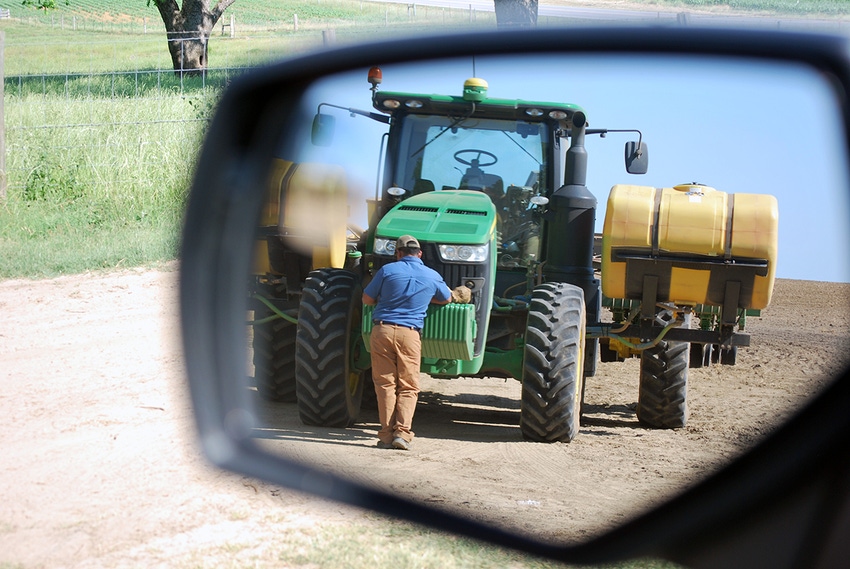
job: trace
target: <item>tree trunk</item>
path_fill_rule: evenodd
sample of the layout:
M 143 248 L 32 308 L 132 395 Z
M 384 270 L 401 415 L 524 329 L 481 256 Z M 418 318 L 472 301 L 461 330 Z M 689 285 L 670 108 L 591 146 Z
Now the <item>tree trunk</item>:
M 183 0 L 182 8 L 179 7 L 176 0 L 153 0 L 164 22 L 168 39 L 168 48 L 176 74 L 199 74 L 207 67 L 207 47 L 209 36 L 222 14 L 236 0 L 218 0 L 213 8 L 209 8 L 210 0 Z
M 535 27 L 537 23 L 538 9 L 538 0 L 494 0 L 495 11 L 498 28 Z

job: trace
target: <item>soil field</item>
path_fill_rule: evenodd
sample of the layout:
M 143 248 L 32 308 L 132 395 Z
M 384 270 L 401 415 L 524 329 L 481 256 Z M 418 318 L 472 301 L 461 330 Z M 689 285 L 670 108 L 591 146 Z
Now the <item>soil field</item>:
M 261 552 L 288 530 L 300 531 L 320 523 L 375 523 L 374 516 L 245 478 L 208 469 L 196 448 L 179 344 L 176 265 L 162 270 L 130 270 L 35 281 L 0 281 L 0 433 L 4 454 L 0 469 L 0 566 L 61 567 L 222 566 Z M 257 432 L 269 449 L 345 472 L 363 482 L 402 491 L 424 501 L 555 541 L 576 541 L 618 522 L 699 478 L 758 440 L 845 365 L 850 344 L 850 284 L 778 280 L 772 305 L 748 324 L 753 346 L 738 352 L 738 364 L 689 370 L 689 426 L 672 431 L 641 428 L 636 419 L 638 360 L 600 365 L 597 375 L 588 379 L 582 432 L 573 443 L 548 445 L 523 442 L 519 430 L 519 383 L 513 380 L 489 379 L 434 380 L 426 377 L 414 425 L 417 435 L 411 452 L 376 449 L 376 411 L 366 407 L 358 424 L 349 429 L 304 429 L 297 420 L 294 405 L 259 404 L 263 428 Z

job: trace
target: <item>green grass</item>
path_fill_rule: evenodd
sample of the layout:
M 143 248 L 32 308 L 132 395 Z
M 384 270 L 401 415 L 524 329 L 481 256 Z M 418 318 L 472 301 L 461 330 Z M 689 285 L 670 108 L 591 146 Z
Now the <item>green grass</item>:
M 398 569 L 565 569 L 576 568 L 536 557 L 407 524 L 385 522 L 381 531 L 355 524 L 342 527 L 321 527 L 315 535 L 297 534 L 276 553 L 284 566 L 350 569 L 372 569 L 376 567 L 392 567 Z M 664 561 L 641 559 L 623 563 L 596 567 L 600 569 L 674 569 L 680 566 Z
M 697 9 L 727 7 L 738 11 L 765 12 L 778 14 L 811 16 L 815 15 L 828 16 L 843 16 L 850 15 L 850 4 L 845 0 L 653 0 L 631 0 L 644 4 L 656 3 L 664 5 L 681 6 Z
M 241 69 L 321 46 L 321 29 L 338 25 L 336 36 L 340 43 L 425 31 L 428 19 L 421 9 L 414 23 L 409 20 L 406 4 L 385 6 L 325 0 L 300 4 L 255 0 L 234 5 L 252 8 L 254 16 L 240 15 L 240 34 L 235 38 L 213 34 L 209 48 L 210 72 L 202 78 L 176 77 L 171 70 L 162 27 L 155 10 L 148 29 L 119 27 L 151 14 L 142 8 L 144 1 L 121 3 L 129 9 L 118 13 L 119 3 L 89 0 L 43 14 L 4 0 L 0 6 L 11 9 L 14 19 L 0 23 L 5 35 L 5 106 L 8 186 L 6 202 L 0 203 L 0 278 L 24 277 L 37 278 L 107 267 L 144 265 L 173 259 L 176 255 L 180 222 L 192 170 L 208 116 L 224 85 Z M 286 12 L 285 6 L 298 7 L 299 30 L 290 23 L 274 29 L 282 21 L 292 22 L 294 12 Z M 104 24 L 103 30 L 82 20 L 96 17 Z M 457 19 L 448 24 L 470 23 L 468 13 Z M 477 25 L 490 25 L 483 16 Z
M 381 518 L 345 525 L 336 523 L 296 528 L 288 527 L 273 541 L 262 539 L 235 540 L 194 551 L 187 557 L 174 560 L 175 567 L 208 567 L 213 559 L 216 567 L 251 567 L 255 568 L 288 567 L 320 567 L 326 569 L 370 569 L 388 567 L 403 569 L 576 569 L 577 566 L 567 565 L 401 522 Z M 595 567 L 599 569 L 676 569 L 680 566 L 664 561 L 651 559 L 639 559 L 632 561 Z M 269 520 L 266 524 L 277 523 Z
M 44 93 L 37 92 L 35 86 L 21 81 L 17 92 L 7 84 L 6 108 L 8 193 L 6 201 L 0 207 L 0 277 L 44 277 L 105 267 L 134 266 L 174 259 L 177 249 L 177 237 L 191 173 L 209 113 L 221 89 L 197 86 L 198 79 L 184 79 L 184 92 L 175 91 L 172 74 L 158 85 L 152 76 L 138 84 L 133 77 L 84 79 L 64 90 L 48 82 Z M 127 92 L 144 92 L 143 98 Z

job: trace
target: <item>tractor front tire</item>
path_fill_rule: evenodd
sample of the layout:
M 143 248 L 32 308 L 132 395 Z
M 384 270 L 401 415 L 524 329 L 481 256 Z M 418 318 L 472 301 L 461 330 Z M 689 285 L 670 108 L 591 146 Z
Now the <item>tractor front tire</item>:
M 258 393 L 265 399 L 277 402 L 294 402 L 296 398 L 296 385 L 294 368 L 296 328 L 295 324 L 282 318 L 254 325 L 252 342 L 253 350 L 254 378 Z M 254 320 L 258 321 L 273 316 L 273 311 L 264 307 L 254 312 Z M 275 297 L 285 297 L 285 287 L 276 287 L 268 291 Z
M 311 272 L 305 281 L 299 311 L 296 339 L 295 362 L 296 388 L 299 414 L 304 424 L 328 427 L 346 427 L 355 422 L 359 415 L 366 373 L 352 368 L 352 350 L 359 336 L 362 315 L 361 288 L 354 273 L 339 269 L 319 269 Z
M 520 426 L 523 437 L 527 440 L 541 442 L 570 442 L 579 432 L 584 376 L 584 354 L 586 323 L 586 308 L 582 289 L 566 283 L 545 283 L 534 289 L 529 309 L 525 340 L 521 403 Z
M 661 341 L 655 346 L 641 352 L 639 395 L 637 409 L 638 420 L 645 425 L 657 428 L 681 428 L 687 424 L 687 387 L 689 360 L 689 343 Z

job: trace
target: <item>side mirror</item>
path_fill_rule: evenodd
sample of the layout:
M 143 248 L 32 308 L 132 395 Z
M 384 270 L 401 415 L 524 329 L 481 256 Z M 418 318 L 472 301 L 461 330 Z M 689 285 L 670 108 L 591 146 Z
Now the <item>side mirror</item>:
M 630 141 L 625 144 L 625 163 L 626 171 L 631 174 L 646 174 L 648 170 L 648 149 L 646 143 L 642 142 Z
M 617 475 L 620 466 L 647 460 L 633 450 L 648 434 L 635 418 L 627 437 L 616 434 L 630 412 L 631 398 L 594 405 L 596 411 L 612 413 L 578 429 L 597 428 L 587 445 L 615 440 L 625 450 L 616 468 L 588 472 L 567 469 L 584 447 L 555 443 L 544 448 L 565 457 L 565 468 L 553 468 L 538 445 L 531 455 L 516 454 L 536 443 L 522 442 L 513 398 L 449 394 L 432 399 L 433 407 L 452 400 L 475 414 L 472 419 L 434 420 L 435 437 L 450 438 L 456 453 L 467 460 L 465 440 L 444 430 L 451 427 L 485 434 L 478 436 L 500 453 L 497 465 L 471 476 L 468 464 L 454 465 L 454 480 L 420 481 L 428 491 L 444 485 L 449 492 L 463 478 L 473 477 L 468 497 L 480 482 L 502 490 L 498 476 L 523 480 L 522 493 L 499 494 L 510 502 L 499 519 L 489 518 L 467 499 L 444 500 L 443 496 L 402 494 L 404 489 L 370 478 L 376 460 L 369 428 L 351 426 L 348 405 L 361 398 L 369 356 L 355 342 L 360 331 L 359 282 L 355 282 L 353 264 L 329 269 L 315 260 L 330 257 L 318 243 L 304 243 L 305 254 L 295 258 L 256 230 L 260 216 L 280 222 L 282 233 L 296 224 L 289 224 L 283 204 L 269 199 L 270 180 L 280 182 L 270 195 L 285 198 L 284 187 L 303 176 L 300 196 L 316 210 L 345 200 L 325 200 L 346 193 L 358 202 L 375 201 L 374 188 L 354 177 L 363 170 L 374 177 L 384 164 L 407 152 L 398 176 L 378 175 L 379 189 L 416 180 L 433 180 L 452 168 L 450 142 L 464 143 L 471 105 L 448 96 L 428 98 L 391 91 L 398 113 L 416 114 L 421 124 L 413 125 L 407 148 L 381 138 L 371 147 L 349 144 L 346 156 L 325 150 L 325 154 L 306 143 L 313 108 L 328 92 L 347 93 L 349 81 L 363 82 L 364 72 L 377 63 L 411 80 L 442 80 L 450 67 L 468 74 L 473 58 L 479 69 L 488 63 L 514 77 L 580 76 L 586 89 L 587 72 L 615 61 L 618 70 L 631 70 L 628 79 L 602 69 L 595 92 L 625 117 L 639 116 L 643 107 L 619 95 L 629 89 L 649 105 L 659 92 L 668 92 L 677 113 L 647 114 L 671 142 L 664 153 L 655 131 L 653 172 L 664 169 L 682 178 L 647 182 L 658 188 L 696 178 L 709 182 L 701 172 L 679 172 L 680 162 L 692 157 L 714 176 L 730 175 L 729 158 L 746 171 L 747 180 L 728 178 L 734 192 L 780 184 L 789 192 L 788 206 L 779 206 L 793 221 L 797 208 L 815 207 L 819 232 L 802 231 L 790 222 L 789 251 L 799 246 L 804 232 L 831 245 L 797 250 L 811 268 L 811 255 L 829 254 L 829 264 L 840 266 L 847 281 L 850 108 L 850 64 L 847 38 L 722 29 L 554 29 L 432 37 L 433 36 L 305 55 L 236 79 L 223 95 L 199 158 L 182 233 L 180 299 L 186 367 L 201 445 L 213 465 L 297 490 L 571 564 L 608 563 L 642 556 L 657 556 L 695 567 L 832 567 L 850 563 L 850 376 L 846 372 L 845 336 L 820 331 L 808 342 L 837 345 L 826 371 L 834 381 L 819 392 L 805 392 L 811 399 L 803 409 L 777 413 L 777 424 L 760 424 L 744 435 L 750 442 L 765 433 L 771 434 L 723 468 L 715 462 L 691 462 L 687 472 L 715 472 L 705 479 L 668 479 L 665 489 L 682 493 L 662 499 L 650 489 L 640 496 L 642 509 L 608 514 L 597 533 L 560 541 L 566 529 L 574 530 L 575 512 L 589 502 L 618 502 L 618 493 L 608 493 L 601 482 Z M 323 308 L 343 303 L 327 333 L 319 325 L 331 320 L 317 310 L 314 355 L 317 382 L 324 379 L 325 360 L 340 359 L 348 366 L 334 387 L 335 403 L 346 412 L 338 425 L 305 425 L 291 402 L 260 401 L 260 388 L 246 379 L 248 281 L 257 276 L 251 261 L 260 249 L 271 261 L 262 270 L 274 289 L 283 291 L 266 309 L 291 319 L 302 297 L 330 290 Z M 745 92 L 755 110 L 776 94 L 753 83 L 752 69 L 780 80 L 787 104 L 761 122 L 782 140 L 788 126 L 780 120 L 802 97 L 817 96 L 805 104 L 810 136 L 817 148 L 806 155 L 818 165 L 790 174 L 774 144 L 754 145 L 747 140 L 722 156 L 681 143 L 682 119 L 706 120 L 709 109 L 718 111 L 710 123 L 716 129 L 710 148 L 729 140 L 728 108 L 711 101 L 699 106 L 675 89 L 633 88 L 641 74 L 656 73 L 672 86 L 682 81 L 681 70 L 709 63 L 712 78 L 727 87 L 730 75 L 749 80 L 748 88 L 723 91 L 731 100 Z M 496 239 L 498 221 L 458 191 L 458 205 L 432 208 L 439 190 L 412 197 L 398 205 L 397 232 L 383 239 L 441 224 L 434 221 L 440 210 L 456 245 L 482 227 Z M 514 165 L 524 180 L 540 146 L 552 145 L 553 136 L 533 148 L 527 138 L 506 136 L 492 127 L 500 117 L 473 122 L 508 148 L 498 166 Z M 636 256 L 630 244 L 647 235 L 642 220 L 652 220 L 652 201 L 641 201 L 623 226 L 622 263 L 638 261 L 653 271 L 655 259 Z M 778 379 L 763 367 L 782 357 L 800 330 L 793 323 L 778 332 L 775 350 L 743 369 L 741 373 L 770 383 Z M 551 118 L 546 102 L 558 88 L 516 94 L 521 105 L 503 104 L 498 111 L 518 120 L 516 113 Z M 698 448 L 706 439 L 727 434 L 678 427 L 657 448 L 672 463 L 680 458 L 675 442 L 694 435 Z M 279 322 L 281 352 L 274 365 L 289 374 L 296 340 L 290 320 Z M 617 183 L 616 172 L 623 172 L 616 147 L 586 187 L 606 191 L 597 182 Z M 627 143 L 625 153 L 628 172 L 646 173 L 647 150 L 645 144 Z M 399 479 L 422 474 L 415 454 L 400 457 L 405 465 L 382 454 L 381 468 L 401 468 Z M 759 398 L 744 391 L 724 402 L 719 413 L 735 416 Z M 503 349 L 490 352 L 499 356 L 524 340 L 517 336 L 497 335 L 512 325 L 510 312 L 493 329 Z M 723 253 L 734 247 L 718 237 L 719 255 L 712 249 L 700 259 L 745 274 L 747 267 L 724 262 Z M 330 143 L 331 117 L 315 115 L 310 136 L 315 144 Z M 539 178 L 541 193 L 558 187 L 558 167 L 554 159 Z M 542 280 L 534 267 L 512 275 L 511 288 Z M 668 271 L 691 275 L 692 259 L 668 256 Z M 284 277 L 285 270 L 330 276 L 309 285 Z M 429 105 L 456 105 L 446 120 L 430 124 Z M 433 171 L 422 171 L 425 152 L 445 151 Z M 784 179 L 791 175 L 826 176 L 817 182 L 791 183 Z M 683 202 L 709 204 L 702 192 L 680 194 Z M 797 201 L 800 186 L 830 193 Z M 535 524 L 549 522 L 557 513 L 560 526 L 543 535 Z M 457 277 L 488 284 L 496 278 L 482 272 Z M 798 394 L 805 370 L 785 374 Z M 573 334 L 574 354 L 585 350 L 583 331 Z M 368 271 L 375 252 L 367 249 L 357 271 Z M 663 472 L 635 465 L 645 478 L 664 478 Z M 565 403 L 582 408 L 581 389 L 573 391 Z M 818 318 L 826 309 L 798 310 L 799 318 Z M 847 313 L 838 297 L 828 297 L 829 310 Z M 692 237 L 691 224 L 678 226 L 681 243 Z M 435 377 L 446 373 L 444 362 L 434 357 Z M 732 445 L 716 453 L 729 458 L 742 448 Z M 692 280 L 710 288 L 712 275 L 700 275 Z M 660 291 L 660 277 L 647 272 L 647 281 Z M 529 65 L 549 65 L 545 73 L 527 72 Z M 676 362 L 688 367 L 688 353 L 680 350 Z M 334 464 L 331 457 L 343 453 L 352 460 Z M 823 220 L 830 218 L 830 235 L 823 235 Z M 606 346 L 610 363 L 621 355 Z M 657 295 L 646 294 L 648 306 L 656 306 Z M 553 62 L 571 72 L 556 73 L 551 70 Z M 651 374 L 655 384 L 663 383 L 664 373 Z M 375 240 L 376 227 L 369 227 L 363 234 Z M 470 314 L 474 305 L 463 305 L 458 314 Z M 593 379 L 608 388 L 601 370 Z M 620 481 L 619 491 L 627 491 L 632 480 Z M 732 207 L 712 210 L 731 217 Z M 733 224 L 713 223 L 718 233 Z M 349 138 L 342 123 L 337 138 Z M 665 327 L 671 338 L 683 330 Z M 574 314 L 583 314 L 577 295 Z M 494 399 L 502 406 L 496 410 L 487 407 Z M 746 134 L 767 135 L 753 127 Z M 455 258 L 448 265 L 461 266 Z
M 326 147 L 332 145 L 335 128 L 335 117 L 328 114 L 317 113 L 314 117 L 312 125 L 311 140 L 313 145 L 322 147 Z

